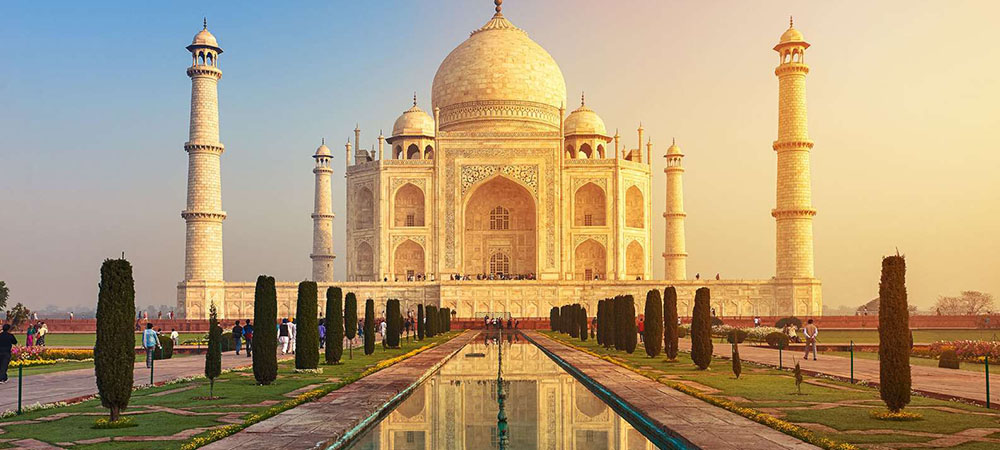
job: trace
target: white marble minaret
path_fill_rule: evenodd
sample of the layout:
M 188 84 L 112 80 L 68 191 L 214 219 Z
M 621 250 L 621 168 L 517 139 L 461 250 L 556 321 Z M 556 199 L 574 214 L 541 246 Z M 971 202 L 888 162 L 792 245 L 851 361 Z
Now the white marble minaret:
M 674 141 L 667 151 L 665 172 L 666 176 L 666 209 L 663 215 L 665 219 L 664 270 L 664 279 L 669 280 L 686 280 L 686 250 L 685 221 L 686 215 L 683 202 L 683 183 L 682 176 L 684 172 L 682 165 L 683 154 Z
M 313 250 L 310 256 L 312 260 L 312 280 L 318 282 L 330 282 L 334 281 L 333 272 L 333 261 L 335 257 L 333 250 L 333 220 L 331 192 L 331 176 L 333 171 L 331 167 L 332 153 L 324 143 L 314 153 L 315 165 L 313 171 L 315 178 L 314 212 L 311 216 L 314 224 L 313 243 Z
M 222 209 L 220 164 L 224 146 L 219 140 L 218 82 L 222 75 L 218 65 L 219 55 L 223 52 L 216 39 L 207 29 L 207 23 L 187 48 L 192 54 L 192 64 L 186 71 L 192 82 L 189 138 L 184 147 L 188 155 L 188 175 L 186 208 L 180 213 L 186 222 L 185 268 L 184 281 L 179 289 L 178 306 L 184 310 L 187 318 L 206 318 L 208 306 L 213 302 L 221 306 L 224 296 L 222 227 L 226 214 Z M 220 310 L 220 318 L 226 315 Z

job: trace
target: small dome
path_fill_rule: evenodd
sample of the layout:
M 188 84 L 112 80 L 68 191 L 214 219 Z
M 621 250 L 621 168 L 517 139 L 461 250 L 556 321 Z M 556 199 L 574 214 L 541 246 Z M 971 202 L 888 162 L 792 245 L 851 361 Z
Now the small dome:
M 206 46 L 215 47 L 219 47 L 218 43 L 215 37 L 205 27 L 203 30 L 199 31 L 196 35 L 193 40 L 192 45 Z
M 676 143 L 676 141 L 673 141 L 671 146 L 667 149 L 667 155 L 679 155 L 683 156 L 683 155 L 680 148 Z
M 582 105 L 570 114 L 566 119 L 564 123 L 564 133 L 566 136 L 575 135 L 599 135 L 603 137 L 607 136 L 606 128 L 604 123 L 597 113 L 584 105 Z
M 435 126 L 433 118 L 416 105 L 414 101 L 414 105 L 403 113 L 395 122 L 393 126 L 392 136 L 423 136 L 434 137 Z
M 782 34 L 780 39 L 780 43 L 800 42 L 804 42 L 804 38 L 801 32 L 794 28 L 795 27 L 791 27 Z
M 324 144 L 318 147 L 314 155 L 314 157 L 329 157 L 333 156 L 329 148 Z

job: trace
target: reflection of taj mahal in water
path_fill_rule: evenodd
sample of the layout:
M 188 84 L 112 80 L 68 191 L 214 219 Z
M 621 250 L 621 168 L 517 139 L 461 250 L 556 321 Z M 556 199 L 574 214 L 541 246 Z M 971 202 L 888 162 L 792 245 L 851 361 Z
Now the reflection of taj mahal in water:
M 664 274 L 651 273 L 653 206 L 651 202 L 653 145 L 639 125 L 636 141 L 609 132 L 600 116 L 581 97 L 580 106 L 567 114 L 565 80 L 553 57 L 501 14 L 498 1 L 495 15 L 444 58 L 434 78 L 430 110 L 420 109 L 417 101 L 396 120 L 389 137 L 380 134 L 370 150 L 361 148 L 360 129 L 355 129 L 354 145 L 346 143 L 346 281 L 336 283 L 362 299 L 400 298 L 406 307 L 418 302 L 449 307 L 461 318 L 508 312 L 517 317 L 544 317 L 552 306 L 580 302 L 593 312 L 598 299 L 628 292 L 641 299 L 649 289 L 677 286 L 682 314 L 690 310 L 696 287 L 712 287 L 712 303 L 720 315 L 817 315 L 821 313 L 820 281 L 814 277 L 809 152 L 813 145 L 807 134 L 804 51 L 810 45 L 790 26 L 773 49 L 779 52 L 779 136 L 772 146 L 777 156 L 777 206 L 770 212 L 777 222 L 776 276 L 766 280 L 690 280 L 687 273 L 682 180 L 682 153 L 676 144 L 666 149 L 666 186 Z M 217 87 L 221 49 L 214 36 L 204 28 L 189 47 L 194 61 L 187 71 L 192 80 L 187 207 L 182 213 L 187 225 L 184 281 L 178 285 L 178 306 L 188 318 L 206 318 L 209 302 L 220 306 L 220 317 L 239 318 L 253 314 L 254 283 L 223 281 L 221 185 Z M 335 166 L 331 150 L 324 144 L 314 153 L 315 197 L 312 279 L 324 286 L 333 285 L 333 223 L 331 186 Z M 278 283 L 279 315 L 288 317 L 294 310 L 296 283 Z
M 508 388 L 505 409 L 508 420 L 510 449 L 567 449 L 590 450 L 616 449 L 643 450 L 656 448 L 642 434 L 536 347 L 530 344 L 514 344 L 503 349 L 503 378 Z M 351 448 L 364 450 L 469 449 L 497 448 L 497 406 L 496 397 L 497 345 L 470 344 L 420 386 Z M 484 358 L 468 358 L 462 354 L 484 352 Z

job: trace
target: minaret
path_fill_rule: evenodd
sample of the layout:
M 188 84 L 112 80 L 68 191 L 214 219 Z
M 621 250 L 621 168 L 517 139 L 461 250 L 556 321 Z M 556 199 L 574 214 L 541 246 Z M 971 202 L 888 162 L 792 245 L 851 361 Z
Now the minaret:
M 360 143 L 360 134 L 361 130 L 360 129 L 359 124 L 356 124 L 356 128 L 354 129 L 355 137 L 354 147 L 355 151 L 359 151 L 361 150 Z M 355 162 L 357 162 L 357 158 L 355 158 Z M 348 160 L 348 165 L 350 165 L 350 163 Z
M 218 66 L 218 58 L 223 51 L 218 45 L 216 38 L 208 31 L 207 22 L 187 48 L 192 53 L 192 64 L 186 71 L 192 82 L 189 138 L 184 147 L 188 155 L 187 206 L 181 214 L 186 223 L 185 270 L 184 282 L 189 286 L 204 282 L 206 289 L 204 309 L 206 315 L 210 302 L 224 300 L 217 293 L 208 292 L 209 287 L 223 287 L 223 257 L 222 224 L 227 214 L 222 210 L 221 190 L 220 161 L 225 146 L 219 141 L 219 122 L 217 86 L 222 73 Z
M 664 170 L 666 177 L 666 209 L 663 215 L 665 219 L 665 242 L 663 255 L 664 259 L 664 279 L 669 280 L 686 280 L 686 250 L 685 221 L 686 215 L 683 204 L 683 189 L 682 176 L 684 172 L 682 165 L 683 155 L 675 140 L 666 152 L 666 166 Z
M 643 135 L 644 130 L 641 121 L 637 130 L 638 134 L 638 143 L 636 152 L 639 157 L 636 162 L 642 163 L 642 157 Z
M 804 62 L 804 52 L 809 46 L 799 31 L 795 29 L 790 18 L 790 28 L 781 35 L 779 43 L 773 49 L 780 54 L 780 62 L 775 71 L 779 81 L 778 124 L 778 139 L 772 143 L 777 155 L 776 208 L 771 211 L 776 221 L 776 279 L 814 278 L 812 218 L 816 213 L 811 204 L 810 151 L 814 145 L 808 135 L 805 79 L 810 69 Z
M 313 250 L 310 256 L 312 260 L 312 280 L 318 282 L 333 282 L 333 261 L 335 257 L 333 250 L 333 218 L 331 192 L 331 176 L 333 171 L 331 167 L 332 153 L 326 145 L 324 140 L 313 156 L 315 160 L 315 166 L 313 170 L 315 178 L 314 212 L 311 216 L 314 223 Z
M 378 159 L 382 161 L 383 157 L 385 137 L 381 129 L 378 138 Z

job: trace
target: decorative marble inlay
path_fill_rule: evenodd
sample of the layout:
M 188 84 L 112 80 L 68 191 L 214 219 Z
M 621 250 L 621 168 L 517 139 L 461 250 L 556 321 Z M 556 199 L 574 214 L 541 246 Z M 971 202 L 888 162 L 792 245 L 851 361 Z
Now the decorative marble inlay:
M 407 240 L 411 240 L 420 245 L 421 247 L 426 248 L 426 237 L 423 235 L 393 235 L 391 238 L 390 250 L 394 250 L 398 245 Z
M 608 247 L 607 242 L 607 234 L 578 234 L 574 236 L 573 245 L 572 249 L 576 249 L 580 244 L 589 239 L 592 239 L 601 244 L 606 248 Z
M 426 179 L 422 178 L 403 178 L 393 177 L 390 182 L 390 188 L 389 190 L 390 194 L 395 193 L 398 189 L 406 184 L 412 184 L 419 188 L 422 192 L 426 193 Z
M 538 178 L 538 165 L 463 165 L 461 173 L 461 196 L 464 197 L 468 193 L 469 189 L 479 182 L 499 173 L 521 182 L 531 190 L 532 195 L 537 198 Z
M 572 188 L 574 192 L 578 189 L 584 185 L 588 183 L 593 183 L 607 192 L 607 178 L 595 178 L 581 177 L 579 178 L 572 178 Z

